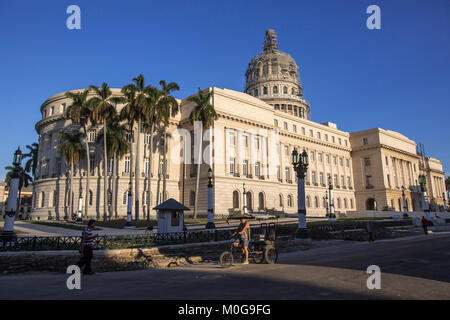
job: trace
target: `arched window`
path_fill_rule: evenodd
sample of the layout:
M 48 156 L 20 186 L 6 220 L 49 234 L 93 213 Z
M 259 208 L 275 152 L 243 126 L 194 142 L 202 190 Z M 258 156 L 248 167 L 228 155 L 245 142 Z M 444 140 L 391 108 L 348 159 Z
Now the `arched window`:
M 327 206 L 326 203 L 326 199 L 327 198 L 323 197 L 322 202 L 324 208 L 328 207 Z
M 233 207 L 234 209 L 238 209 L 239 207 L 239 192 L 237 191 L 233 191 L 233 196 L 232 194 L 233 200 Z
M 265 203 L 264 199 L 264 195 L 261 191 L 259 194 L 259 210 L 264 210 L 265 206 L 264 201 Z
M 288 92 L 288 90 L 286 86 L 284 86 L 283 89 L 283 94 L 287 94 Z
M 279 87 L 275 86 L 273 88 L 273 94 L 278 94 L 278 88 Z
M 110 206 L 112 205 L 112 194 L 111 190 L 108 190 L 107 193 L 107 205 Z
M 344 208 L 347 209 L 348 205 L 347 204 L 347 200 L 348 199 L 344 198 Z
M 319 208 L 319 200 L 317 196 L 315 198 L 315 208 Z
M 354 208 L 353 199 L 350 199 L 350 204 L 352 210 Z
M 279 206 L 282 207 L 284 206 L 283 196 L 281 193 L 279 196 Z
M 90 189 L 89 191 L 89 206 L 92 206 L 93 202 L 93 193 Z
M 337 204 L 339 209 L 341 208 L 341 200 L 339 197 L 337 200 Z
M 295 95 L 295 90 L 293 87 L 291 90 L 291 94 L 294 95 Z
M 293 206 L 292 201 L 292 196 L 290 195 L 288 195 L 287 199 L 287 203 L 288 207 L 292 207 Z
M 195 204 L 195 191 L 191 190 L 189 194 L 189 204 L 190 206 L 194 206 Z
M 40 206 L 41 208 L 44 207 L 45 203 L 45 194 L 42 190 L 41 195 L 40 202 Z
M 265 85 L 263 88 L 263 94 L 268 94 L 268 89 Z
M 53 193 L 52 203 L 52 207 L 56 207 L 57 203 L 57 201 L 58 195 L 56 190 L 54 190 Z
M 306 198 L 306 204 L 307 208 L 310 208 L 311 206 L 310 199 L 308 195 Z
M 252 193 L 250 192 L 246 192 L 246 198 L 247 202 L 246 200 L 247 204 L 246 202 L 247 205 L 247 209 L 251 211 L 253 210 L 252 197 Z

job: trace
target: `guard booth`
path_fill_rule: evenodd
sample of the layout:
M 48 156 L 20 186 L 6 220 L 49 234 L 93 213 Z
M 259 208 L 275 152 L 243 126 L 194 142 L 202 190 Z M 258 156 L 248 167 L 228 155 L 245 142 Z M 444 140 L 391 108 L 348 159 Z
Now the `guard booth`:
M 184 232 L 184 211 L 189 211 L 190 209 L 185 206 L 174 199 L 172 197 L 154 208 L 157 212 L 157 219 L 158 223 L 157 228 L 158 228 L 157 232 L 159 233 Z

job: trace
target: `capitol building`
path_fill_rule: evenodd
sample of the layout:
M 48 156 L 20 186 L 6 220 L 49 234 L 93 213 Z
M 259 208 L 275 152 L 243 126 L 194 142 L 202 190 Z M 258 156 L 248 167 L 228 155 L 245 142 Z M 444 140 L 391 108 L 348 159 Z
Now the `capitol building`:
M 418 144 L 400 133 L 380 128 L 369 129 L 356 132 L 344 132 L 333 122 L 317 123 L 312 120 L 313 108 L 305 98 L 299 67 L 293 57 L 279 49 L 277 36 L 273 30 L 267 30 L 262 51 L 251 60 L 245 73 L 246 83 L 244 92 L 212 87 L 204 90 L 211 93 L 211 102 L 218 115 L 210 130 L 205 130 L 204 151 L 211 164 L 202 163 L 200 180 L 198 213 L 204 217 L 207 212 L 208 167 L 212 168 L 214 189 L 214 214 L 224 216 L 243 211 L 243 187 L 245 183 L 247 208 L 250 212 L 297 213 L 297 189 L 295 173 L 291 163 L 291 154 L 294 148 L 308 153 L 310 163 L 305 180 L 307 216 L 326 216 L 328 180 L 332 180 L 335 211 L 339 213 L 370 210 L 403 211 L 402 188 L 405 193 L 407 211 L 424 211 L 419 184 L 419 176 L 425 176 L 429 203 L 432 211 L 442 210 L 445 188 L 443 167 L 441 162 L 418 151 Z M 40 107 L 42 118 L 35 126 L 39 136 L 39 153 L 33 193 L 31 219 L 61 219 L 70 215 L 68 169 L 64 158 L 57 153 L 59 131 L 74 125 L 63 116 L 71 101 L 62 92 L 47 99 Z M 103 148 L 94 142 L 103 125 L 98 124 L 89 128 L 88 141 L 90 148 L 91 170 L 87 173 L 85 159 L 76 165 L 74 174 L 73 207 L 77 212 L 79 198 L 89 197 L 88 217 L 104 217 L 104 189 L 108 190 L 107 212 L 112 219 L 126 217 L 130 176 L 136 174 L 128 154 L 121 160 L 115 159 L 108 163 L 107 188 L 104 188 Z M 164 164 L 162 148 L 149 149 L 149 137 L 136 129 L 134 135 L 140 134 L 140 159 L 131 158 L 132 162 L 140 161 L 139 181 L 141 194 L 132 196 L 139 197 L 141 203 L 139 217 L 145 217 L 147 206 L 154 207 L 164 198 L 173 198 L 192 209 L 187 214 L 193 214 L 197 166 L 184 155 L 181 161 L 172 161 L 170 155 Z M 188 117 L 195 105 L 186 98 L 179 101 L 180 111 L 170 122 L 166 129 L 169 135 L 168 150 L 194 150 L 193 139 L 186 139 L 176 134 L 182 129 L 191 133 L 195 129 Z M 146 198 L 147 178 L 151 180 L 151 199 Z M 86 176 L 90 175 L 90 188 L 86 190 Z M 112 89 L 114 95 L 121 95 L 121 89 Z M 162 194 L 164 179 L 166 186 L 166 196 Z M 156 133 L 155 141 L 161 138 Z M 148 167 L 150 156 L 152 167 Z

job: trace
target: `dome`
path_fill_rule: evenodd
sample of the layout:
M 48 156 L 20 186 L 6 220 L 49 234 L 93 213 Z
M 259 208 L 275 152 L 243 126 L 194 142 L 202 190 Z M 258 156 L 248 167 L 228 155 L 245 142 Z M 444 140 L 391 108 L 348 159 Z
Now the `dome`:
M 285 111 L 301 118 L 309 118 L 310 110 L 309 106 L 303 97 L 303 88 L 300 80 L 299 69 L 294 59 L 287 53 L 283 52 L 278 49 L 278 39 L 274 30 L 268 29 L 265 35 L 263 52 L 255 56 L 250 62 L 245 75 L 246 79 L 245 93 L 256 97 L 273 106 L 275 110 Z

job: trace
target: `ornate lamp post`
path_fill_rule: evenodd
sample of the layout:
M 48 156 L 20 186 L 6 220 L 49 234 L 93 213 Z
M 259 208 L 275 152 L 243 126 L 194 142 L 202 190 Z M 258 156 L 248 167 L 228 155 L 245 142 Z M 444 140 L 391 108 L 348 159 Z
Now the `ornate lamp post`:
M 211 166 L 208 170 L 208 221 L 205 228 L 208 229 L 215 229 L 214 219 L 213 202 L 213 183 L 212 185 L 213 172 L 211 168 Z
M 294 149 L 292 153 L 292 164 L 295 171 L 297 175 L 298 195 L 298 228 L 296 233 L 296 237 L 301 238 L 308 238 L 308 234 L 306 224 L 306 217 L 305 194 L 305 176 L 307 171 L 308 165 L 308 155 L 305 150 L 300 156 L 295 148 Z
M 419 181 L 421 192 L 423 209 L 426 214 L 426 218 L 428 219 L 428 214 L 430 211 L 427 196 L 426 182 L 426 178 L 424 175 L 420 175 L 419 177 Z
M 124 228 L 134 228 L 131 223 L 132 219 L 132 189 L 131 182 L 129 182 L 128 194 L 127 209 L 127 220 Z
M 244 215 L 247 215 L 247 195 L 245 185 L 245 183 L 243 183 L 243 207 Z
M 407 214 L 406 198 L 405 193 L 405 188 L 406 187 L 402 186 L 402 192 L 403 208 L 403 213 L 406 214 Z
M 335 217 L 334 210 L 334 206 L 333 191 L 333 187 L 331 175 L 329 175 L 328 178 L 328 183 L 329 201 L 329 212 L 328 216 L 329 218 L 333 218 Z
M 329 192 L 325 191 L 325 203 L 326 213 L 326 217 L 330 216 L 329 215 L 329 206 L 328 197 L 328 193 Z
M 448 210 L 447 202 L 446 197 L 446 195 L 444 191 L 442 195 L 443 197 L 443 202 L 444 212 Z
M 8 197 L 6 207 L 5 215 L 4 228 L 1 237 L 3 241 L 11 241 L 15 240 L 16 236 L 14 232 L 14 225 L 15 217 L 17 210 L 17 199 L 20 180 L 20 173 L 22 157 L 22 153 L 20 147 L 14 152 L 13 165 L 14 167 L 9 185 Z
M 82 192 L 82 188 L 81 186 L 79 196 L 78 209 L 76 223 L 81 224 L 82 222 L 82 211 L 83 201 Z

